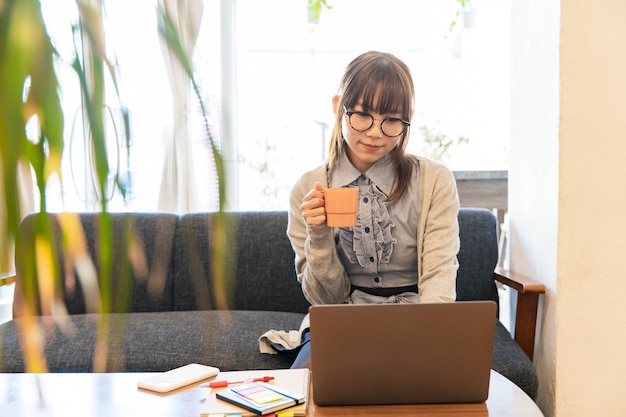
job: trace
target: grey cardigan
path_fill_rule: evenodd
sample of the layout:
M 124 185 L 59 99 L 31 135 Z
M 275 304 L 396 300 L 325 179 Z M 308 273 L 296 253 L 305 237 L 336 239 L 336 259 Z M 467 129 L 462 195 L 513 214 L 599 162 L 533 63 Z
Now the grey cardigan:
M 457 254 L 459 250 L 458 221 L 459 200 L 455 180 L 450 170 L 443 164 L 421 157 L 410 155 L 414 164 L 417 168 L 414 173 L 419 179 L 419 198 L 422 204 L 415 237 L 417 246 L 418 262 L 417 280 L 419 289 L 419 301 L 423 303 L 434 302 L 451 302 L 456 300 L 456 274 L 458 267 Z M 328 187 L 325 164 L 304 174 L 293 187 L 290 194 L 289 224 L 287 232 L 295 253 L 295 268 L 305 296 L 311 304 L 333 304 L 350 303 L 350 281 L 336 251 L 333 229 L 326 226 L 309 227 L 304 220 L 299 209 L 303 198 L 312 188 L 316 181 Z

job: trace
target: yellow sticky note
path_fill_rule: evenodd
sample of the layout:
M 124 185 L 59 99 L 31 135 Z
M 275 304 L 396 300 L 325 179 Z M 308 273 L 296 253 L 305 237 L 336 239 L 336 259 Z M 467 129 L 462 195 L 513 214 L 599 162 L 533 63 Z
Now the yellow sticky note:
M 268 390 L 267 392 L 260 393 L 249 397 L 249 398 L 258 403 L 262 404 L 266 404 L 272 402 L 281 400 L 283 397 L 279 395 Z

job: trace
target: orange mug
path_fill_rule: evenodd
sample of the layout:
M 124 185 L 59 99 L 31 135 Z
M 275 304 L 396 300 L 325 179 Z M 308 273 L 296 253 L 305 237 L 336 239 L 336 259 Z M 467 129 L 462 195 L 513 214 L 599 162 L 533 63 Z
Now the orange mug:
M 358 188 L 326 188 L 324 191 L 326 218 L 326 224 L 330 227 L 354 227 L 356 224 L 358 204 Z

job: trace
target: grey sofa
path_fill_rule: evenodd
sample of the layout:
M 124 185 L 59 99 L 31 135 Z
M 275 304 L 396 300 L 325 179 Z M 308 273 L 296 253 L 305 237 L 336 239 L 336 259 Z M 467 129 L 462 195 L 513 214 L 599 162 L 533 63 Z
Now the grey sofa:
M 45 327 L 45 355 L 50 372 L 91 372 L 93 368 L 97 323 L 105 317 L 115 337 L 111 337 L 107 371 L 163 371 L 192 362 L 208 364 L 224 370 L 273 369 L 290 367 L 295 353 L 260 354 L 258 337 L 269 329 L 286 330 L 297 329 L 309 306 L 303 296 L 295 275 L 293 251 L 286 235 L 287 212 L 236 212 L 227 214 L 231 222 L 230 235 L 236 245 L 226 256 L 228 264 L 236 266 L 236 280 L 228 285 L 228 309 L 218 309 L 209 253 L 211 249 L 211 224 L 216 215 L 207 213 L 172 214 L 168 213 L 112 213 L 114 248 L 113 277 L 130 277 L 113 281 L 114 294 L 111 314 L 88 314 L 79 281 L 74 291 L 63 288 L 65 303 L 74 328 L 67 334 L 48 322 Z M 458 300 L 488 299 L 499 302 L 494 276 L 518 289 L 521 307 L 530 305 L 530 311 L 517 319 L 518 326 L 526 327 L 531 322 L 533 339 L 537 308 L 536 301 L 542 288 L 529 281 L 518 283 L 500 271 L 494 275 L 498 254 L 495 216 L 488 210 L 462 208 L 459 215 L 461 246 L 457 282 Z M 497 322 L 492 367 L 518 385 L 533 399 L 537 395 L 537 379 L 531 359 L 532 349 L 525 351 L 521 347 L 534 341 L 514 340 L 502 324 Z M 0 327 L 0 372 L 25 372 L 17 325 L 22 318 L 17 317 Z M 142 274 L 133 269 L 123 250 L 129 236 L 137 236 L 144 250 L 147 272 Z M 98 214 L 80 213 L 91 256 L 98 267 Z M 32 239 L 35 222 L 32 214 L 22 222 L 16 249 L 25 253 L 33 247 Z M 18 258 L 16 276 L 19 289 L 21 266 Z M 57 215 L 49 215 L 56 230 L 58 226 Z M 15 304 L 20 303 L 20 291 L 16 291 Z

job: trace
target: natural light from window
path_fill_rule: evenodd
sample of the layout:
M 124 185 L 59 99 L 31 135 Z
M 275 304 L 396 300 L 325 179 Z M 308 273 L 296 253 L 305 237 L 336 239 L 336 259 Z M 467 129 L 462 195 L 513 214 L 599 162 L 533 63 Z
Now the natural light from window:
M 303 172 L 323 162 L 332 123 L 331 101 L 346 64 L 359 53 L 374 49 L 390 52 L 405 60 L 412 70 L 417 92 L 416 105 L 408 151 L 437 157 L 424 141 L 424 135 L 457 141 L 464 137 L 469 141 L 452 147 L 440 158 L 454 170 L 506 170 L 509 133 L 510 71 L 510 0 L 473 0 L 475 22 L 464 27 L 462 15 L 457 18 L 458 4 L 455 0 L 327 0 L 333 9 L 323 11 L 319 24 L 307 23 L 306 0 L 275 0 L 269 3 L 255 0 L 231 0 L 236 3 L 234 26 L 220 26 L 220 5 L 230 0 L 206 0 L 203 21 L 194 56 L 197 71 L 210 112 L 210 120 L 217 137 L 234 145 L 234 155 L 229 155 L 236 169 L 236 197 L 230 208 L 240 210 L 286 210 L 289 188 Z M 126 202 L 118 195 L 111 201 L 111 211 L 156 211 L 164 162 L 162 134 L 172 123 L 171 95 L 159 42 L 154 1 L 105 0 L 107 47 L 119 64 L 122 103 L 130 109 L 131 135 L 127 148 L 124 138 L 115 139 L 115 124 L 111 122 L 111 148 L 119 149 L 111 158 L 130 191 Z M 88 171 L 81 142 L 80 101 L 74 76 L 68 62 L 62 76 L 68 148 L 64 157 L 64 189 L 50 185 L 50 210 L 92 210 Z M 215 210 L 215 181 L 199 116 L 195 113 L 193 161 L 202 210 Z M 74 0 L 42 0 L 46 20 L 62 58 L 71 59 L 73 48 L 69 23 L 75 16 Z M 220 63 L 225 33 L 234 33 L 233 68 L 224 68 Z M 236 126 L 236 138 L 223 137 L 225 116 Z M 110 88 L 111 121 L 116 120 L 117 101 Z M 223 82 L 225 70 L 234 81 L 234 90 L 228 90 Z M 447 29 L 455 17 L 459 22 L 451 32 Z M 224 108 L 224 102 L 236 103 L 232 109 Z

